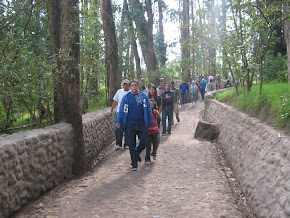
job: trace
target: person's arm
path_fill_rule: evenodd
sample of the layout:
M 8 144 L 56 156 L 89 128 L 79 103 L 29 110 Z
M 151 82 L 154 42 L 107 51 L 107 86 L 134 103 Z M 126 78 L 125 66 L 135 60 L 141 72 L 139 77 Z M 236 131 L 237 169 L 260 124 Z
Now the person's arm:
M 149 126 L 147 127 L 152 127 L 154 122 L 153 120 L 152 111 L 150 106 L 150 102 L 148 96 L 146 99 L 147 104 L 146 102 L 147 106 L 147 110 L 148 118 L 148 122 Z
M 110 112 L 110 116 L 112 116 L 113 112 L 113 111 L 118 104 L 118 102 L 114 101 L 113 102 Z
M 160 114 L 158 110 L 154 109 L 153 110 L 153 114 L 156 114 L 157 118 L 160 118 Z

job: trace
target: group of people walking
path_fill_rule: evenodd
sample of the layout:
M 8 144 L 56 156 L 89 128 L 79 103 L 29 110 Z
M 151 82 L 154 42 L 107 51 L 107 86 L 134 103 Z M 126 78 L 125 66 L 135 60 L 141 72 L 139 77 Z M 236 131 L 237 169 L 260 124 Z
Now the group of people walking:
M 163 91 L 163 79 L 160 77 L 160 84 L 157 88 L 151 82 L 148 86 L 148 89 L 144 84 L 144 80 L 142 77 L 141 82 L 142 82 L 141 87 L 142 91 L 139 91 L 140 87 L 139 82 L 136 80 L 129 81 L 126 79 L 122 81 L 123 88 L 117 91 L 113 99 L 114 100 L 111 108 L 110 115 L 112 116 L 115 108 L 117 107 L 116 130 L 116 149 L 121 148 L 123 144 L 124 148 L 128 148 L 130 152 L 132 169 L 133 171 L 137 170 L 138 162 L 141 162 L 140 154 L 145 148 L 146 150 L 145 163 L 149 165 L 151 162 L 151 158 L 156 159 L 157 151 L 160 140 L 160 130 L 161 114 L 162 116 L 162 135 L 171 134 L 171 129 L 173 122 L 173 111 L 175 111 L 177 121 L 180 122 L 178 104 L 181 100 L 179 90 L 174 87 L 174 82 L 168 83 L 165 84 L 165 88 Z M 124 143 L 122 143 L 123 136 L 125 133 L 125 137 Z M 137 144 L 136 136 L 138 137 L 139 143 Z
M 214 90 L 215 86 L 212 79 L 209 76 L 210 82 L 207 81 L 207 77 L 197 77 L 195 81 L 193 81 L 190 87 L 184 79 L 177 90 L 174 82 L 166 83 L 163 89 L 163 78 L 160 78 L 160 84 L 157 88 L 154 84 L 150 83 L 147 88 L 144 84 L 144 78 L 141 79 L 141 87 L 137 80 L 132 80 L 130 81 L 126 79 L 122 81 L 123 88 L 118 90 L 114 97 L 110 113 L 111 117 L 115 108 L 117 107 L 116 130 L 116 149 L 122 148 L 122 144 L 126 148 L 130 150 L 132 170 L 137 170 L 138 162 L 141 162 L 140 154 L 145 148 L 146 150 L 145 163 L 149 165 L 151 162 L 151 157 L 156 160 L 157 151 L 160 140 L 160 123 L 162 123 L 162 135 L 171 135 L 172 124 L 174 126 L 174 121 L 173 112 L 175 112 L 176 120 L 180 123 L 179 111 L 179 107 L 187 103 L 187 94 L 190 93 L 191 101 L 196 103 L 198 96 L 198 91 L 199 89 L 203 100 L 204 98 L 205 90 L 210 91 Z M 124 133 L 125 135 L 125 141 L 122 143 Z M 136 136 L 138 137 L 139 143 L 137 144 Z

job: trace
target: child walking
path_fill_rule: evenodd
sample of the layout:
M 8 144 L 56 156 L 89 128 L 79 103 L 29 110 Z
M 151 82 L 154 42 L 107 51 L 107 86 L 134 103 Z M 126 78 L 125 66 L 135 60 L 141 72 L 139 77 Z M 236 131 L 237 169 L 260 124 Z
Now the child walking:
M 158 126 L 157 123 L 157 118 L 160 118 L 160 115 L 157 109 L 157 105 L 155 101 L 152 99 L 150 99 L 150 105 L 152 110 L 153 120 L 153 126 L 151 127 L 149 127 L 149 144 L 148 144 L 146 149 L 145 164 L 150 165 L 151 163 L 150 156 L 150 152 L 151 154 L 154 160 L 156 160 L 157 149 L 159 144 L 159 139 L 160 139 Z M 153 147 L 152 154 L 151 152 L 151 145 L 153 145 Z

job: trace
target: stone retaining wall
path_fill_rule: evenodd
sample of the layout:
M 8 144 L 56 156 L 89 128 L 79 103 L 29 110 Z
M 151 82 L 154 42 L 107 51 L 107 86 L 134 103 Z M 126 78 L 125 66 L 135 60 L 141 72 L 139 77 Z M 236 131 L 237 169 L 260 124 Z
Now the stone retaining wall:
M 46 191 L 51 189 L 67 179 L 72 178 L 73 151 L 74 145 L 74 135 L 73 130 L 70 124 L 61 123 L 49 127 L 21 132 L 10 135 L 0 136 L 0 218 L 7 217 Z M 86 162 L 88 168 L 91 163 L 103 147 L 112 143 L 115 138 L 115 131 L 114 124 L 115 116 L 109 117 L 109 109 L 105 109 L 87 114 L 83 116 L 83 128 L 85 144 Z
M 220 124 L 220 134 L 218 140 L 219 145 L 224 152 L 227 160 L 234 172 L 236 177 L 240 183 L 243 190 L 247 197 L 249 206 L 250 205 L 258 217 L 290 217 L 290 141 L 288 136 L 278 137 L 279 132 L 269 126 L 262 124 L 260 120 L 250 117 L 243 113 L 236 110 L 231 107 L 212 99 L 215 92 L 212 92 L 206 95 L 205 104 L 205 114 L 204 119 L 209 122 Z

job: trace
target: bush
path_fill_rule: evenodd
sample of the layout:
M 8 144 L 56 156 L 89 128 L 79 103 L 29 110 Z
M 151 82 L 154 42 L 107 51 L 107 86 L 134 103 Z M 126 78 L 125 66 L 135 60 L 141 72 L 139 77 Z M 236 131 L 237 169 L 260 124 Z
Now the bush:
M 249 93 L 245 87 L 239 87 L 239 96 L 237 96 L 234 89 L 228 90 L 224 92 L 216 94 L 215 98 L 222 102 L 227 102 L 232 104 L 239 109 L 247 112 L 254 116 L 257 116 L 262 113 L 274 118 L 274 126 L 282 128 L 286 126 L 287 123 L 289 123 L 290 119 L 289 113 L 290 109 L 290 84 L 286 83 L 279 83 L 275 80 L 274 82 L 263 85 L 261 96 L 259 93 L 259 85 L 253 85 L 252 89 Z

